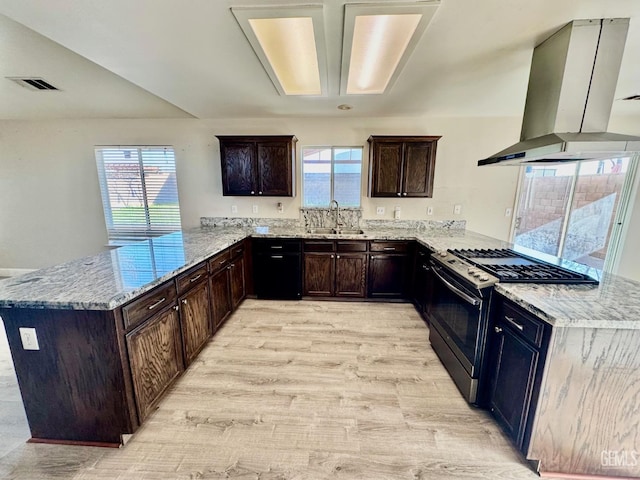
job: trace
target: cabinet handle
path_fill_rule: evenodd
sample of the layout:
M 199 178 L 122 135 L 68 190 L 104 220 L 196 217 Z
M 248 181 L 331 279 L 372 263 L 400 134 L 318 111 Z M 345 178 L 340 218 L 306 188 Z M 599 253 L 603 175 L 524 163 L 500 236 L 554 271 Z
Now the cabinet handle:
M 228 260 L 223 260 L 219 262 L 220 265 L 224 265 L 227 261 Z
M 182 299 L 182 304 L 186 304 L 185 305 L 187 304 L 187 299 Z
M 148 310 L 150 310 L 154 309 L 163 303 L 166 299 L 166 297 L 162 297 L 162 298 L 153 304 L 148 306 Z
M 401 193 L 399 192 L 397 192 L 397 196 L 401 196 Z
M 255 191 L 252 190 L 250 193 L 252 194 L 250 195 L 255 195 Z
M 282 259 L 284 258 L 283 255 L 271 255 L 270 258 L 275 259 Z
M 394 247 L 383 247 L 383 250 L 388 251 L 395 251 L 396 248 Z
M 233 263 L 231 264 L 226 267 L 228 269 L 226 270 L 230 270 L 233 269 L 235 265 Z
M 430 270 L 429 266 L 425 264 L 422 265 L 423 270 L 428 271 Z
M 512 326 L 516 328 L 520 331 L 522 331 L 524 330 L 524 326 L 520 324 L 519 324 L 511 317 L 505 315 L 504 317 Z
M 177 305 L 173 306 L 173 309 L 176 311 L 180 310 L 179 309 L 179 307 L 180 306 Z
M 276 246 L 272 246 L 269 248 L 274 249 L 283 249 L 283 246 L 281 245 L 274 245 Z
M 407 196 L 407 193 L 405 192 L 401 195 L 406 196 Z
M 494 329 L 495 333 L 502 333 L 503 329 L 501 327 L 495 326 Z
M 201 274 L 197 275 L 197 276 L 190 279 L 190 283 L 197 281 L 198 279 L 202 277 L 202 274 Z

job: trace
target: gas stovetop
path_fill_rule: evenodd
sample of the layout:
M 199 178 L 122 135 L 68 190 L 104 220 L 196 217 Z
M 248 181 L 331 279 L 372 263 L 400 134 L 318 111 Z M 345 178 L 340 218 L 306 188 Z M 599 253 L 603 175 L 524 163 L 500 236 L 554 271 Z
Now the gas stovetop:
M 575 284 L 581 283 L 598 284 L 598 281 L 584 274 L 579 273 L 524 255 L 509 249 L 466 249 L 462 250 L 449 250 L 452 254 L 465 260 L 471 264 L 495 276 L 503 283 L 542 283 Z

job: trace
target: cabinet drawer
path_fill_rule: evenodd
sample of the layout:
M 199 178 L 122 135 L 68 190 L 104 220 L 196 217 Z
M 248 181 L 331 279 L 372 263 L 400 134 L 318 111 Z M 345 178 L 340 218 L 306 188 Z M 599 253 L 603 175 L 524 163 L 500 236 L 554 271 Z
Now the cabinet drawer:
M 311 240 L 309 241 L 304 241 L 304 252 L 334 252 L 334 241 L 319 241 Z
M 175 303 L 177 296 L 173 281 L 155 289 L 132 302 L 122 308 L 125 329 L 128 330 L 142 323 L 156 313 L 162 310 L 167 306 Z
M 541 347 L 545 326 L 544 322 L 530 315 L 523 310 L 510 303 L 502 301 L 501 315 L 498 321 L 510 327 L 518 334 L 537 347 Z
M 180 295 L 185 292 L 193 286 L 202 281 L 206 279 L 208 274 L 207 269 L 207 264 L 203 262 L 197 266 L 186 272 L 180 275 L 176 279 L 176 284 L 178 295 Z
M 242 241 L 235 244 L 229 248 L 231 258 L 235 258 L 239 256 L 244 254 L 245 248 L 244 241 Z
M 208 267 L 210 273 L 214 273 L 224 268 L 229 264 L 230 260 L 230 253 L 229 249 L 227 249 L 215 255 L 208 260 Z
M 301 243 L 299 240 L 283 239 L 255 239 L 254 248 L 255 252 L 262 253 L 270 253 L 293 252 L 300 252 L 301 247 Z
M 409 242 L 399 241 L 370 241 L 370 251 L 375 252 L 398 253 L 406 253 L 409 249 Z
M 337 241 L 337 252 L 367 252 L 367 242 L 363 241 Z

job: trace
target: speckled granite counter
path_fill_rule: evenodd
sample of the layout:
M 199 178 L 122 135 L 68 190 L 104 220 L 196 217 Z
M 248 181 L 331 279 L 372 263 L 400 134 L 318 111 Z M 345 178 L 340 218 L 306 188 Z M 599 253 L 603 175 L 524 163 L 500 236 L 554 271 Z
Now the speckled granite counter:
M 424 230 L 393 228 L 370 228 L 361 235 L 328 235 L 308 234 L 304 228 L 280 227 L 233 227 L 205 227 L 179 232 L 140 242 L 96 255 L 0 281 L 0 307 L 72 309 L 77 310 L 112 310 L 248 236 L 263 237 L 402 240 L 416 240 L 436 251 L 451 248 L 507 248 L 511 244 L 464 229 L 432 229 Z M 640 329 L 640 283 L 609 275 L 604 275 L 599 286 L 569 285 L 497 284 L 496 290 L 555 326 Z

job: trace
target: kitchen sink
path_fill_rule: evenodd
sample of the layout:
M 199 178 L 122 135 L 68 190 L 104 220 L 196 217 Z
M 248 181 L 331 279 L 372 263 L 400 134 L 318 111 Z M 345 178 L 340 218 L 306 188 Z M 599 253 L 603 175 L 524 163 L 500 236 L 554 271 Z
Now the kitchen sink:
M 364 234 L 363 230 L 357 229 L 345 229 L 323 228 L 311 228 L 307 229 L 307 233 L 314 234 L 328 234 L 349 235 L 359 235 Z

